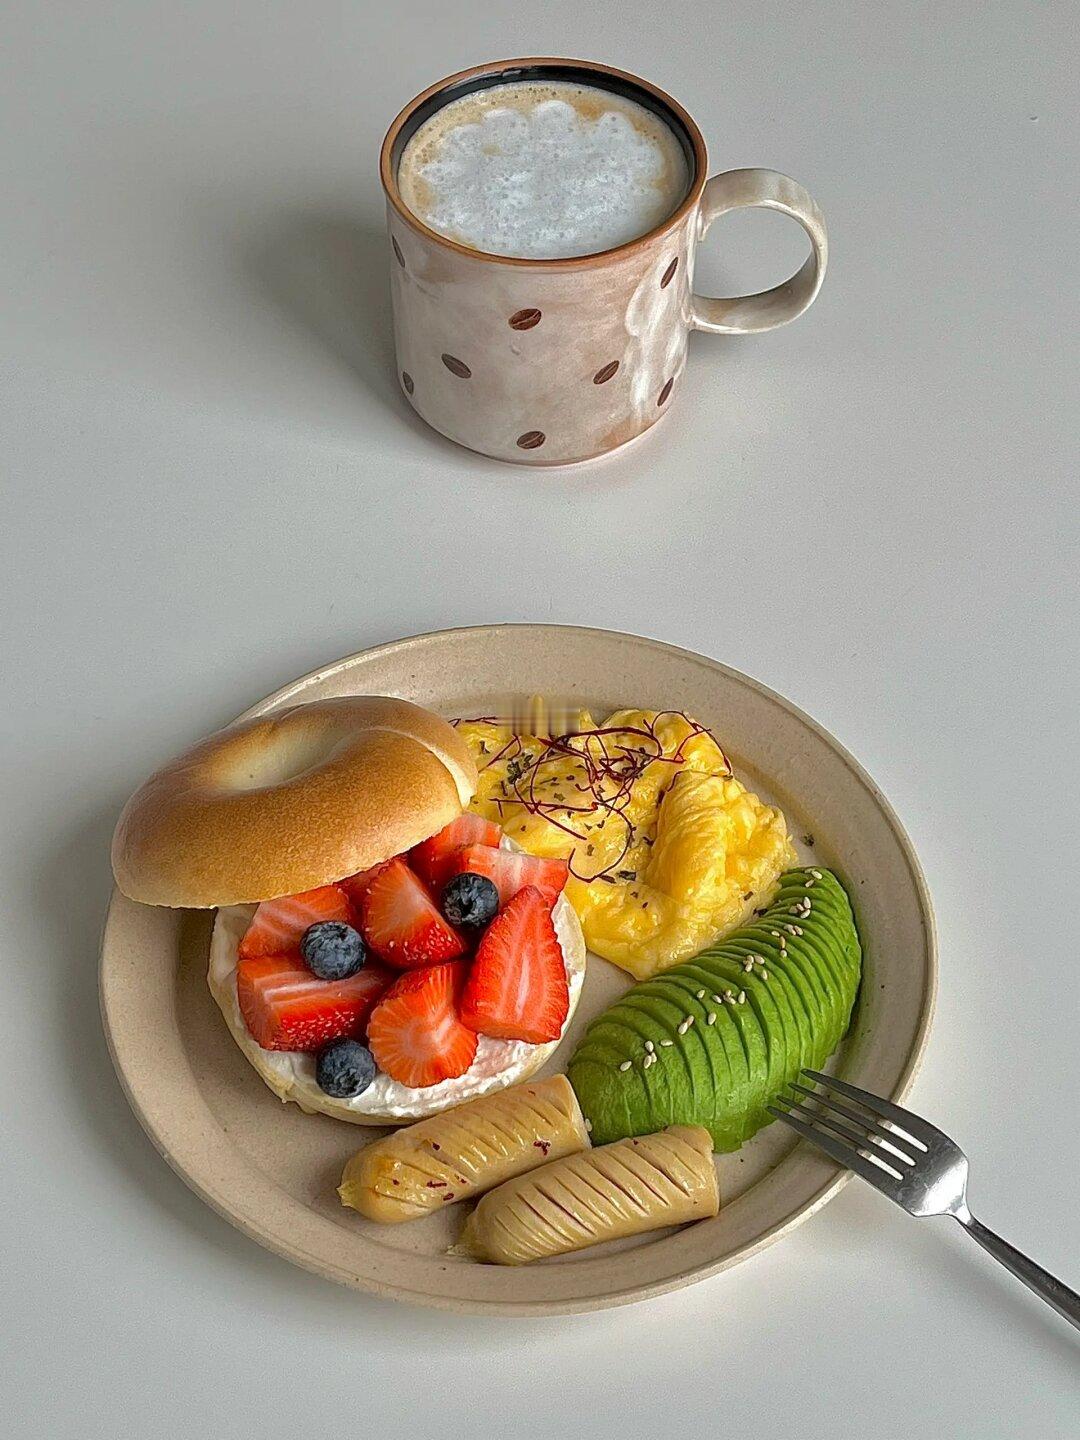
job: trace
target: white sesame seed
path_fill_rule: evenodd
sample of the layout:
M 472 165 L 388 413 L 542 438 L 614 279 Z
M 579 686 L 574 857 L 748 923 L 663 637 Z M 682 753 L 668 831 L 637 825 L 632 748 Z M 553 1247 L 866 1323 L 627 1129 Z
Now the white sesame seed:
M 746 1002 L 746 991 L 741 989 L 737 997 L 737 1003 L 742 1004 Z
M 620 1072 L 625 1072 L 631 1069 L 632 1061 L 628 1060 L 620 1063 L 619 1068 L 618 1066 Z
M 775 938 L 780 938 L 780 932 L 776 930 L 770 931 L 770 935 Z
M 711 997 L 714 1002 L 718 1004 L 723 1004 L 722 995 L 714 993 Z
M 717 1014 L 713 1011 L 708 1011 L 706 1018 L 706 1023 L 710 1026 L 714 1025 L 717 1019 Z
M 673 1046 L 675 1042 L 669 1038 L 665 1038 L 660 1041 L 660 1045 L 663 1047 L 669 1047 Z
M 644 1043 L 644 1047 L 647 1052 L 653 1052 L 655 1048 L 654 1042 L 650 1040 L 646 1040 Z
M 584 1119 L 584 1125 L 587 1133 L 591 1133 L 592 1129 L 592 1123 L 590 1118 L 586 1117 Z
M 760 973 L 761 979 L 768 982 L 769 976 L 769 972 L 763 967 Z
M 689 1016 L 680 1022 L 677 1028 L 679 1034 L 685 1034 L 691 1026 L 693 1022 L 693 1017 Z
M 644 1058 L 643 1065 L 643 1069 L 647 1070 L 650 1066 L 656 1062 L 656 1058 L 655 1054 L 649 1053 Z
M 700 1000 L 705 998 L 706 991 L 703 987 L 695 992 L 696 998 Z
M 729 989 L 725 989 L 724 994 L 724 999 L 730 1003 L 734 999 L 734 994 L 733 990 Z
M 753 958 L 747 958 L 743 963 L 743 970 L 748 973 L 753 970 L 754 962 Z
M 812 877 L 816 880 L 822 880 L 823 876 L 821 871 L 817 869 L 811 869 L 810 873 Z
M 780 936 L 779 947 L 782 950 L 786 949 L 787 944 L 787 940 L 786 936 Z

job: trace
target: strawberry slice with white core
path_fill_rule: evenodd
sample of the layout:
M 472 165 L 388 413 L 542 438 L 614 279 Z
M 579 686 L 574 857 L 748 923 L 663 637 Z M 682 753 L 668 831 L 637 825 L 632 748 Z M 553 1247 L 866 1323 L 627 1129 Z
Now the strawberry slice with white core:
M 320 887 L 294 895 L 265 901 L 260 904 L 239 946 L 239 957 L 245 959 L 260 956 L 298 953 L 303 934 L 313 924 L 329 921 L 343 922 L 355 926 L 356 918 L 347 895 L 335 885 Z
M 366 965 L 355 975 L 340 981 L 319 980 L 296 958 L 286 955 L 252 957 L 239 961 L 236 974 L 238 1002 L 248 1030 L 263 1049 L 282 1051 L 312 1051 L 335 1039 L 361 1037 L 372 1008 L 391 983 L 393 976 L 380 966 Z
M 535 887 L 522 888 L 489 927 L 479 945 L 459 1007 L 462 1022 L 483 1035 L 538 1044 L 559 1040 L 569 1011 L 569 991 L 564 959 L 552 918 L 550 901 Z
M 411 1088 L 424 1088 L 464 1074 L 474 1061 L 478 1044 L 477 1034 L 460 1022 L 455 1005 L 465 977 L 465 964 L 454 963 L 425 967 L 400 976 L 374 1008 L 368 1026 L 368 1042 L 378 1067 L 396 1081 Z
M 383 869 L 386 862 L 381 863 L 336 882 L 338 887 L 347 895 L 359 915 L 364 897 L 373 879 Z
M 546 898 L 550 909 L 565 886 L 569 874 L 566 860 L 537 857 L 524 853 L 478 845 L 470 845 L 457 852 L 453 859 L 453 874 L 468 872 L 482 875 L 494 882 L 499 892 L 500 906 L 504 908 L 526 885 L 535 888 Z
M 364 938 L 375 955 L 399 970 L 432 965 L 455 959 L 466 951 L 466 942 L 441 914 L 421 880 L 410 870 L 402 858 L 398 857 L 383 867 L 366 888 L 361 907 L 361 927 Z
M 412 868 L 425 882 L 434 895 L 439 896 L 444 886 L 455 872 L 453 865 L 457 852 L 467 845 L 476 844 L 498 847 L 501 833 L 498 825 L 479 816 L 465 812 L 432 837 L 413 848 L 409 854 L 409 862 Z

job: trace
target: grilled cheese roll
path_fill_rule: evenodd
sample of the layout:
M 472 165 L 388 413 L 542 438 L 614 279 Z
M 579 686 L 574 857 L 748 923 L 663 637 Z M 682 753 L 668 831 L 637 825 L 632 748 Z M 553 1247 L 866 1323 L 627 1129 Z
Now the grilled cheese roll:
M 552 1159 L 568 1156 L 591 1145 L 575 1094 L 564 1074 L 546 1079 L 524 1083 L 473 1100 L 412 1125 L 366 1146 L 347 1163 L 338 1192 L 342 1203 L 374 1221 L 395 1223 L 421 1217 L 448 1204 L 475 1196 Z
M 591 1245 L 716 1215 L 719 1209 L 719 1191 L 710 1135 L 702 1128 L 674 1126 L 656 1134 L 623 1140 L 567 1157 L 509 1181 L 484 1196 L 466 1223 L 457 1251 L 496 1264 L 515 1265 L 583 1249 Z

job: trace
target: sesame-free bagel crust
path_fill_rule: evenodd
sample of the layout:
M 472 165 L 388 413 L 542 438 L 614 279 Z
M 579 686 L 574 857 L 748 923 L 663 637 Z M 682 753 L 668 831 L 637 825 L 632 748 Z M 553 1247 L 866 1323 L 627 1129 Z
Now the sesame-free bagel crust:
M 397 698 L 356 696 L 316 701 L 233 726 L 214 734 L 155 773 L 124 807 L 113 839 L 112 860 L 116 882 L 125 895 L 140 902 L 175 907 L 205 908 L 253 902 L 295 893 L 335 881 L 383 861 L 434 834 L 462 811 L 475 791 L 478 776 L 467 745 L 445 719 Z

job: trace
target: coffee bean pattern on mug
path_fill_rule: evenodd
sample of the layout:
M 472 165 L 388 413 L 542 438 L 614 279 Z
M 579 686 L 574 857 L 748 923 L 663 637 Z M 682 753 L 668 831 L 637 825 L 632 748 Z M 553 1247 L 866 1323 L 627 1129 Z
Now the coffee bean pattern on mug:
M 709 177 L 702 132 L 678 103 L 650 82 L 598 63 L 527 57 L 471 68 L 428 87 L 403 108 L 385 135 L 379 172 L 388 203 L 388 244 L 399 386 L 421 417 L 442 434 L 484 455 L 536 466 L 579 463 L 616 450 L 645 432 L 669 412 L 683 377 L 690 333 L 751 334 L 789 323 L 814 300 L 824 275 L 829 245 L 818 206 L 799 184 L 775 171 L 746 168 Z M 776 208 L 797 221 L 811 241 L 812 263 L 766 294 L 721 300 L 693 293 L 695 255 L 713 220 L 733 209 Z
M 534 330 L 544 318 L 540 307 L 528 306 L 519 309 L 507 317 L 507 325 L 518 333 Z M 444 351 L 440 357 L 445 368 L 459 380 L 470 380 L 474 377 L 472 369 L 462 358 Z M 621 359 L 613 359 L 604 364 L 593 374 L 591 383 L 598 387 L 607 384 L 617 375 L 622 367 Z M 543 430 L 531 429 L 522 433 L 516 440 L 517 448 L 528 451 L 538 449 L 545 444 L 547 437 Z M 659 287 L 664 290 L 670 285 L 678 269 L 679 256 L 669 261 L 660 275 Z M 673 375 L 663 385 L 656 402 L 658 408 L 664 405 L 672 393 L 674 381 Z M 397 238 L 391 235 L 392 252 L 401 269 L 407 270 L 404 254 Z M 410 372 L 401 371 L 401 384 L 409 397 L 415 394 L 415 383 Z

